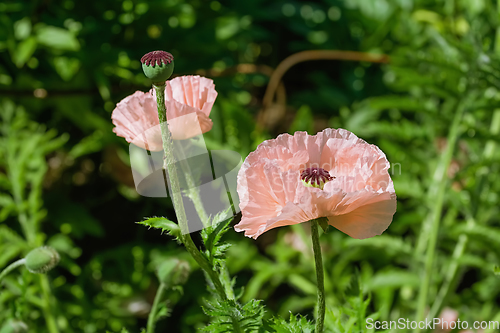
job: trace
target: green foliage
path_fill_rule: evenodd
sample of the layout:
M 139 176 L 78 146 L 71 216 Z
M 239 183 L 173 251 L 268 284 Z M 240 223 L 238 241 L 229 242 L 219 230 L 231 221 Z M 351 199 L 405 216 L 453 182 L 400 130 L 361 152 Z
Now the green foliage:
M 265 312 L 263 307 L 258 300 L 252 300 L 247 303 L 242 305 L 232 300 L 227 300 L 225 301 L 219 301 L 207 302 L 203 309 L 206 314 L 214 318 L 210 325 L 204 328 L 205 332 L 219 333 L 228 332 L 258 332 L 262 326 L 262 320 Z
M 273 323 L 269 326 L 277 333 L 310 333 L 314 332 L 314 324 L 310 322 L 304 317 L 300 316 L 301 315 L 296 316 L 290 313 L 289 321 L 287 321 L 282 318 L 273 318 Z
M 297 131 L 305 131 L 311 135 L 315 134 L 314 131 L 314 123 L 313 114 L 311 108 L 307 105 L 303 105 L 298 109 L 294 119 L 289 129 L 289 133 L 292 134 Z
M 229 225 L 233 218 L 222 220 L 228 213 L 232 211 L 231 207 L 226 210 L 218 213 L 217 215 L 210 219 L 209 223 L 210 225 L 202 230 L 201 234 L 204 244 L 206 250 L 205 253 L 211 265 L 215 267 L 222 263 L 224 259 L 225 251 L 229 248 L 230 244 L 221 242 L 222 237 L 229 229 Z
M 322 238 L 327 308 L 326 332 L 365 332 L 362 324 L 368 318 L 383 320 L 414 319 L 420 307 L 436 318 L 445 306 L 458 310 L 460 320 L 499 320 L 498 245 L 499 209 L 500 69 L 497 2 L 489 0 L 385 1 L 255 1 L 251 2 L 191 1 L 117 1 L 112 3 L 65 1 L 45 3 L 16 0 L 0 2 L 0 270 L 38 245 L 48 244 L 61 253 L 61 264 L 48 274 L 50 312 L 46 311 L 47 292 L 42 281 L 22 268 L 7 276 L 0 288 L 0 323 L 21 319 L 34 332 L 51 332 L 47 324 L 51 313 L 60 332 L 98 332 L 141 331 L 158 282 L 154 274 L 158 264 L 168 258 L 188 261 L 193 269 L 183 295 L 172 289 L 163 299 L 173 315 L 158 323 L 158 331 L 192 332 L 204 329 L 234 331 L 234 323 L 253 331 L 309 332 L 317 296 L 308 230 L 301 225 L 272 230 L 253 241 L 231 231 L 230 220 L 216 222 L 192 238 L 223 283 L 230 301 L 212 299 L 199 268 L 178 243 L 134 224 L 145 216 L 158 216 L 139 223 L 179 238 L 180 232 L 171 205 L 161 199 L 138 197 L 131 177 L 127 143 L 113 133 L 110 113 L 118 101 L 137 90 L 150 90 L 149 80 L 141 73 L 139 58 L 148 51 L 164 48 L 176 57 L 176 75 L 199 73 L 214 79 L 219 96 L 210 115 L 214 128 L 203 136 L 209 149 L 238 151 L 244 159 L 260 142 L 281 133 L 305 130 L 312 134 L 327 127 L 344 128 L 382 149 L 391 163 L 390 171 L 398 197 L 398 209 L 393 222 L 384 235 L 365 240 L 354 240 L 332 228 Z M 285 93 L 266 109 L 261 103 L 271 72 L 290 54 L 313 49 L 386 53 L 390 59 L 388 64 L 351 61 L 305 61 L 290 68 L 281 79 Z M 419 303 L 423 282 L 429 276 L 427 300 Z M 206 314 L 199 306 L 207 298 Z M 359 281 L 352 280 L 358 269 Z
M 359 275 L 357 273 L 351 280 L 351 282 L 345 293 L 345 298 L 347 303 L 340 308 L 340 311 L 330 310 L 328 314 L 329 319 L 334 321 L 333 328 L 333 332 L 347 332 L 351 333 L 358 332 L 366 332 L 368 331 L 365 325 L 367 315 L 367 311 L 371 301 L 370 296 L 366 297 L 363 291 Z M 378 314 L 374 314 L 375 318 Z

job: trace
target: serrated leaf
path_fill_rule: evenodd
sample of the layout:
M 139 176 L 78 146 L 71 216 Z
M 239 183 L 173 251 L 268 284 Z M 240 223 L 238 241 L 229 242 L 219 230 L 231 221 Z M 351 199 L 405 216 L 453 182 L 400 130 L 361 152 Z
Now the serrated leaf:
M 312 333 L 314 330 L 314 324 L 306 319 L 306 318 L 299 315 L 297 317 L 290 312 L 290 317 L 288 322 L 282 318 L 273 318 L 273 323 L 269 326 L 272 328 L 278 333 Z
M 222 236 L 226 233 L 229 228 L 229 225 L 233 217 L 228 219 L 224 219 L 231 210 L 231 207 L 225 210 L 218 213 L 215 217 L 211 219 L 211 226 L 208 227 L 202 230 L 201 234 L 206 250 L 207 255 L 210 262 L 214 266 L 216 259 L 221 259 L 227 249 L 231 245 L 224 243 L 220 243 Z
M 167 219 L 163 217 L 152 217 L 140 222 L 136 222 L 139 224 L 145 225 L 151 228 L 161 229 L 163 234 L 163 232 L 167 232 L 168 234 L 177 238 L 181 238 L 181 234 L 180 227 L 176 223 Z
M 264 315 L 264 307 L 260 304 L 261 300 L 252 300 L 243 305 L 233 300 L 225 300 L 223 301 L 207 302 L 205 307 L 202 308 L 206 314 L 214 318 L 210 324 L 202 330 L 206 332 L 219 333 L 239 331 L 242 332 L 258 332 L 263 323 L 261 322 Z

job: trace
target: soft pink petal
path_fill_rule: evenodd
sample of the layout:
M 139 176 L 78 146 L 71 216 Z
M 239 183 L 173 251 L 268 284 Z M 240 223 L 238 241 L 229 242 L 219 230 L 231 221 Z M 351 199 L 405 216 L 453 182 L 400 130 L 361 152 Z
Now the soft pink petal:
M 145 130 L 141 125 L 142 124 L 137 124 L 138 130 L 137 128 L 136 133 L 141 133 L 136 136 L 129 142 L 141 148 L 151 151 L 160 151 L 163 149 L 161 133 L 161 129 L 159 124 Z
M 209 115 L 217 95 L 213 81 L 199 76 L 181 76 L 166 82 L 165 95 L 166 102 L 167 118 L 173 139 L 178 140 L 187 139 L 211 130 L 212 122 Z M 119 102 L 112 114 L 112 122 L 116 126 L 113 130 L 117 135 L 125 138 L 129 143 L 133 143 L 139 147 L 153 151 L 162 151 L 161 133 L 159 125 L 156 102 L 156 97 L 153 90 L 148 93 L 138 91 Z
M 308 189 L 298 182 L 299 176 L 298 171 L 293 170 L 282 172 L 278 164 L 267 161 L 247 170 L 238 174 L 238 185 L 237 189 L 240 200 L 240 209 L 244 212 L 241 222 L 234 227 L 238 231 L 245 231 L 246 236 L 255 238 L 264 232 L 272 228 L 282 225 L 275 218 L 281 215 L 282 219 L 289 219 L 290 214 L 285 207 L 289 203 L 302 203 L 305 207 L 311 207 L 311 196 Z M 304 222 L 311 218 L 310 208 L 308 214 L 302 210 L 302 215 L 296 215 L 297 223 Z
M 332 225 L 355 238 L 366 238 L 382 233 L 388 226 L 396 209 L 396 197 L 392 181 L 388 173 L 389 163 L 382 151 L 375 146 L 367 143 L 346 130 L 327 129 L 311 137 L 306 132 L 298 132 L 293 135 L 283 134 L 272 140 L 265 141 L 253 152 L 248 156 L 238 174 L 238 191 L 243 220 L 234 228 L 238 231 L 245 231 L 246 236 L 256 238 L 264 232 L 276 227 L 304 222 L 320 217 L 328 217 Z M 300 179 L 300 171 L 310 167 L 321 167 L 327 170 L 334 179 L 326 184 L 323 190 L 304 186 Z
M 148 93 L 138 91 L 127 97 L 118 103 L 111 116 L 113 124 L 116 126 L 113 130 L 116 134 L 125 138 L 129 143 L 133 143 L 139 147 L 153 151 L 158 151 L 162 150 L 161 138 L 161 134 L 159 130 L 159 123 L 156 108 L 156 104 L 152 96 Z
M 351 195 L 352 203 L 356 207 L 352 210 L 349 206 L 346 210 L 349 213 L 328 217 L 329 224 L 352 237 L 359 239 L 363 239 L 382 234 L 388 227 L 392 221 L 393 216 L 396 211 L 396 195 L 393 193 L 385 192 L 378 195 L 374 195 L 367 198 L 361 197 L 361 198 Z M 364 204 L 360 204 L 362 200 L 366 200 Z M 348 204 L 344 203 L 344 207 Z
M 210 79 L 198 76 L 180 76 L 166 82 L 165 94 L 166 102 L 173 101 L 189 106 L 196 110 L 202 111 L 207 117 L 209 116 L 217 95 L 213 81 Z
M 174 140 L 182 140 L 190 138 L 199 135 L 208 131 L 212 128 L 213 124 L 210 118 L 200 111 L 194 113 L 190 113 L 177 117 L 168 120 L 169 129 L 171 133 Z

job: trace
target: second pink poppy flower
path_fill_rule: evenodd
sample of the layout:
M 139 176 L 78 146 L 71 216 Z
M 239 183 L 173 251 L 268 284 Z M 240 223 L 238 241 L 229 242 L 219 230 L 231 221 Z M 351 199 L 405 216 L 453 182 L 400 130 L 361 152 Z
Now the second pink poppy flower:
M 184 140 L 207 132 L 212 129 L 213 124 L 209 116 L 217 95 L 213 80 L 198 76 L 180 76 L 166 82 L 165 93 L 165 101 L 167 113 L 167 120 L 173 140 Z M 116 127 L 112 130 L 119 136 L 124 137 L 127 141 L 147 150 L 154 151 L 162 151 L 162 143 L 155 96 L 154 91 L 146 92 L 136 91 L 135 93 L 127 97 L 118 103 L 111 116 L 113 123 Z

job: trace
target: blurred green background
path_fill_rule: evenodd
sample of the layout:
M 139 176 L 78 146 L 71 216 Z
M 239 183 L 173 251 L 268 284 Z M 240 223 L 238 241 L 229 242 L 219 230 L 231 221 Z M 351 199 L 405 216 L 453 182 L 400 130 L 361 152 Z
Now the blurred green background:
M 134 223 L 148 216 L 162 215 L 175 219 L 170 201 L 137 196 L 130 171 L 127 142 L 112 132 L 111 113 L 117 102 L 137 90 L 148 91 L 150 82 L 143 76 L 139 60 L 144 53 L 159 49 L 171 52 L 175 58 L 175 75 L 198 74 L 213 78 L 219 95 L 211 114 L 214 126 L 204 137 L 210 149 L 235 149 L 245 158 L 258 144 L 281 133 L 303 130 L 313 134 L 327 127 L 344 128 L 381 148 L 392 164 L 391 173 L 398 198 L 398 209 L 391 227 L 381 236 L 359 242 L 333 229 L 323 237 L 329 330 L 367 332 L 360 321 L 370 314 L 382 320 L 413 319 L 428 311 L 436 317 L 444 306 L 459 310 L 460 320 L 500 320 L 499 283 L 494 267 L 500 262 L 499 195 L 500 69 L 499 9 L 493 0 L 364 0 L 272 1 L 133 0 L 97 1 L 52 0 L 16 1 L 0 1 L 0 269 L 24 255 L 35 246 L 48 243 L 62 254 L 61 264 L 48 274 L 48 280 L 21 269 L 9 275 L 0 287 L 0 326 L 14 317 L 27 323 L 31 332 L 47 332 L 45 317 L 48 302 L 61 332 L 118 332 L 124 327 L 136 333 L 144 326 L 158 283 L 154 272 L 162 258 L 175 257 L 190 261 L 184 249 L 168 236 Z M 304 227 L 274 229 L 254 241 L 230 230 L 224 239 L 232 244 L 227 256 L 229 272 L 237 276 L 236 288 L 244 287 L 242 300 L 263 299 L 268 316 L 300 313 L 312 320 L 316 294 L 311 252 Z M 199 306 L 208 295 L 202 273 L 192 261 L 192 272 L 182 292 L 172 289 L 168 294 L 170 316 L 158 323 L 158 332 L 195 332 L 210 321 Z M 272 103 L 262 103 L 271 74 L 286 57 L 305 50 L 342 50 L 389 56 L 386 63 L 353 60 L 311 60 L 307 58 L 284 73 L 281 87 Z M 54 298 L 43 296 L 49 281 Z

